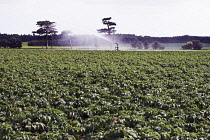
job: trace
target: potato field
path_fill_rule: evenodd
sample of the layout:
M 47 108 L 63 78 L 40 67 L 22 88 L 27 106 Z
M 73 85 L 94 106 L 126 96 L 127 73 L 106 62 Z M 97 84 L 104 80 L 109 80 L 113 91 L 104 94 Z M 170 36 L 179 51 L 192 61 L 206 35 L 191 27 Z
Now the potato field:
M 21 49 L 0 49 L 0 139 L 3 140 L 141 140 L 145 139 L 156 140 L 196 139 L 201 140 L 205 140 L 210 139 L 210 51 L 90 51 L 68 50 Z

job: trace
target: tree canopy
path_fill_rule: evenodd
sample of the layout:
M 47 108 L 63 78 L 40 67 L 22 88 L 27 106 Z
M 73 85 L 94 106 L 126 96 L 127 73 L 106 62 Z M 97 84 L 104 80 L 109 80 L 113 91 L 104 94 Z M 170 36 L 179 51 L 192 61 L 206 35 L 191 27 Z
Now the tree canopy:
M 147 40 L 144 42 L 144 49 L 148 49 L 149 48 L 149 44 Z
M 13 37 L 10 39 L 9 47 L 10 45 L 10 48 L 21 48 L 22 47 L 22 43 L 20 39 Z
M 55 22 L 47 21 L 48 20 L 44 21 L 38 21 L 36 25 L 40 28 L 36 31 L 31 32 L 34 34 L 38 34 L 40 37 L 45 39 L 46 41 L 46 49 L 48 49 L 48 42 L 50 38 L 52 40 L 55 35 L 56 35 L 57 31 L 57 29 L 55 27 Z
M 7 48 L 9 46 L 9 42 L 5 39 L 1 39 L 0 42 L 0 47 Z
M 97 31 L 100 33 L 106 33 L 110 35 L 111 33 L 115 33 L 116 32 L 115 28 L 116 24 L 117 23 L 109 21 L 111 20 L 111 17 L 107 17 L 109 18 L 104 18 L 102 19 L 102 23 L 108 27 L 106 28 L 98 29 Z
M 22 43 L 20 39 L 15 37 L 12 37 L 12 39 L 11 37 L 9 41 L 5 39 L 0 39 L 0 49 L 1 47 L 6 48 L 21 48 L 22 47 Z
M 158 50 L 164 50 L 165 48 L 166 47 L 159 42 L 157 41 L 152 44 L 153 49 Z
M 182 49 L 187 50 L 188 49 L 193 50 L 191 49 L 197 50 L 201 50 L 202 46 L 203 47 L 201 42 L 198 40 L 192 40 L 194 41 L 189 41 L 186 43 L 182 45 Z
M 131 44 L 133 48 L 139 49 L 143 49 L 143 43 L 136 38 L 132 44 Z
M 196 50 L 201 50 L 202 46 L 202 43 L 198 40 L 194 40 L 192 41 L 193 45 L 193 49 Z
M 188 41 L 187 43 L 183 44 L 182 45 L 182 49 L 186 50 L 189 49 L 191 49 L 189 50 L 193 49 L 193 45 L 192 41 Z

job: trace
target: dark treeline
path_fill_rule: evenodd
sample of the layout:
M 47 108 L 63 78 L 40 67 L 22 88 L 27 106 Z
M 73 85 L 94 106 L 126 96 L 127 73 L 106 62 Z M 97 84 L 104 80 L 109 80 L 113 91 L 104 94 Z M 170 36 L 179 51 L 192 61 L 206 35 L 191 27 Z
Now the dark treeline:
M 153 43 L 157 41 L 163 43 L 185 43 L 189 41 L 195 40 L 199 40 L 203 43 L 210 43 L 210 37 L 200 36 L 192 36 L 186 35 L 182 36 L 166 37 L 161 37 L 141 36 L 137 36 L 133 34 L 115 34 L 115 40 L 120 42 L 123 43 L 127 43 L 131 44 L 137 39 L 143 42 L 148 41 L 149 43 Z M 73 46 L 92 45 L 96 45 L 102 43 L 100 42 L 106 43 L 106 41 L 101 38 L 97 37 L 93 35 L 71 35 L 68 37 L 67 38 L 62 36 L 62 34 L 59 34 L 53 39 L 54 40 L 49 42 L 49 45 L 53 45 L 52 44 L 56 46 Z M 19 39 L 23 42 L 29 42 L 29 45 L 34 46 L 40 45 L 45 45 L 45 42 L 37 36 L 33 35 L 28 35 L 8 34 L 0 34 L 0 40 L 5 39 L 9 41 L 12 37 L 18 38 Z
M 14 37 L 19 39 L 23 42 L 28 42 L 33 40 L 37 40 L 37 36 L 29 35 L 25 35 L 11 34 L 1 34 L 0 32 L 0 39 L 4 39 L 9 40 Z
M 50 38 L 48 43 L 50 47 L 51 46 L 97 46 L 95 47 L 99 46 L 99 44 L 107 45 L 110 43 L 108 42 L 102 38 L 98 37 L 94 35 L 72 35 L 66 36 L 58 35 L 52 39 Z M 33 40 L 28 42 L 28 46 L 45 46 L 46 44 L 46 40 L 42 38 L 42 39 L 38 37 L 37 36 L 37 40 Z
M 9 41 L 5 39 L 0 39 L 0 48 L 21 48 L 22 47 L 22 43 L 20 39 L 13 37 L 9 39 Z
M 118 34 L 117 36 L 121 38 L 122 42 L 127 43 L 132 43 L 135 39 L 139 39 L 138 40 L 143 42 L 148 41 L 150 43 L 154 43 L 156 41 L 163 43 L 185 43 L 192 40 L 199 40 L 203 43 L 210 43 L 210 37 L 200 36 L 192 36 L 186 35 L 182 36 L 166 37 L 159 37 L 143 36 L 139 36 L 128 34 Z

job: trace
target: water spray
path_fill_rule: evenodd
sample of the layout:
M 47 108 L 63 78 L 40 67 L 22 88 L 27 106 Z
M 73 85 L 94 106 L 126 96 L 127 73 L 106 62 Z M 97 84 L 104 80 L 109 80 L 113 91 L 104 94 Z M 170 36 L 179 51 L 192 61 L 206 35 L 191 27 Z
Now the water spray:
M 115 50 L 119 50 L 118 43 L 114 43 L 112 40 L 105 37 L 98 33 L 96 33 L 86 29 L 86 28 L 79 27 L 71 24 L 70 25 L 66 25 L 68 26 L 81 31 L 88 33 L 102 39 L 108 42 L 110 42 L 110 44 L 116 44 L 117 46 L 116 45 Z M 71 40 L 69 40 L 70 42 L 70 44 L 72 44 Z M 72 46 L 71 47 L 72 49 Z M 112 48 L 111 49 L 112 51 Z
M 88 30 L 77 26 L 70 24 L 72 25 L 68 25 L 70 26 L 81 31 L 88 33 L 100 38 L 105 40 L 109 42 L 113 42 L 112 41 L 104 37 L 99 34 Z

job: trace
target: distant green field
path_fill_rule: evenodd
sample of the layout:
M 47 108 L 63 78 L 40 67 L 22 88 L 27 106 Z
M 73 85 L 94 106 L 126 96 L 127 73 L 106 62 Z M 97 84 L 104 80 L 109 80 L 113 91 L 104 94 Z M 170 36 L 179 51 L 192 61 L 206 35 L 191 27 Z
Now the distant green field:
M 22 42 L 22 46 L 28 46 L 28 42 Z
M 113 45 L 112 48 L 109 46 L 101 46 L 97 48 L 94 46 L 71 46 L 73 47 L 65 46 L 53 46 L 52 48 L 54 49 L 64 49 L 81 50 L 98 50 L 96 49 L 101 50 L 114 50 L 114 49 L 116 45 Z M 183 43 L 161 43 L 165 46 L 165 50 L 182 50 L 181 47 Z M 119 49 L 122 50 L 128 50 L 132 51 L 137 49 L 132 48 L 131 45 L 132 44 L 119 44 Z M 23 48 L 34 49 L 41 49 L 46 47 L 44 46 L 28 46 L 27 43 L 29 42 L 23 42 L 22 44 Z M 210 49 L 210 44 L 204 43 L 203 44 L 203 49 Z M 150 43 L 148 51 L 149 50 L 153 50 L 152 47 L 152 43 L 151 45 Z M 49 47 L 50 49 L 51 47 L 50 45 Z

